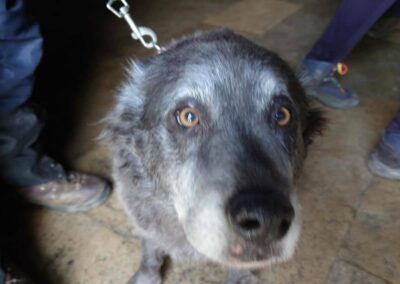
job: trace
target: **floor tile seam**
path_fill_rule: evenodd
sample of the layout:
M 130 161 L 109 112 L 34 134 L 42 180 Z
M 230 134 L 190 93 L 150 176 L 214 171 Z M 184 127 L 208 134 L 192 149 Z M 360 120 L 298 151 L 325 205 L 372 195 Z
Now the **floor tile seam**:
M 339 242 L 336 248 L 335 258 L 330 265 L 324 281 L 323 283 L 327 283 L 329 275 L 331 274 L 334 265 L 337 260 L 340 259 L 340 252 L 342 248 L 343 250 L 343 243 L 348 237 L 351 231 L 352 226 L 358 215 L 358 211 L 360 206 L 360 200 L 358 200 L 356 206 L 353 206 L 355 207 L 349 205 L 352 213 L 352 217 L 350 221 L 345 222 L 347 227 L 345 231 L 341 237 L 339 238 Z M 359 193 L 358 199 L 360 199 L 362 194 L 363 196 L 373 184 L 374 177 L 371 177 L 370 180 L 363 190 Z
M 378 177 L 374 176 L 371 176 L 369 181 L 368 183 L 363 190 L 362 189 L 357 197 L 357 199 L 356 204 L 354 208 L 356 209 L 356 212 L 354 217 L 356 218 L 363 203 L 367 194 L 371 189 L 374 184 L 376 184 Z
M 291 2 L 285 1 L 280 1 L 278 2 L 283 2 L 289 5 L 296 5 L 301 6 L 297 11 L 289 15 L 282 19 L 277 23 L 273 25 L 262 33 L 253 32 L 251 31 L 247 31 L 237 30 L 237 32 L 239 32 L 247 34 L 248 36 L 261 38 L 260 39 L 260 40 L 265 37 L 268 33 L 279 27 L 281 25 L 287 20 L 293 16 L 298 15 L 296 14 L 302 13 L 303 9 L 308 5 L 306 4 L 299 4 Z M 218 26 L 207 22 L 207 17 L 205 17 L 200 23 L 208 26 L 213 28 L 218 27 L 223 27 L 219 25 Z M 241 0 L 235 2 L 232 6 L 237 3 L 242 1 L 239 1 Z M 219 11 L 220 14 L 223 10 Z M 218 13 L 218 12 L 215 12 L 214 15 Z M 230 7 L 230 6 L 226 8 L 225 9 L 225 10 Z
M 329 277 L 333 271 L 333 268 L 335 264 L 339 261 L 341 261 L 348 265 L 349 265 L 355 268 L 372 276 L 386 283 L 387 284 L 395 284 L 390 281 L 389 281 L 374 273 L 362 267 L 356 263 L 354 263 L 338 255 L 337 255 L 333 262 L 331 264 L 328 272 L 323 283 L 326 284 L 328 284 L 329 278 Z
M 353 206 L 349 205 L 352 210 L 352 216 L 351 220 L 348 221 L 348 226 L 345 232 L 341 238 L 340 239 L 339 246 L 337 251 L 338 255 L 340 251 L 343 247 L 344 249 L 343 244 L 348 238 L 351 231 L 353 225 L 359 214 L 359 210 L 361 206 L 363 198 L 372 186 L 374 184 L 375 178 L 376 177 L 370 177 L 370 180 L 363 190 L 358 194 L 357 199 L 355 206 Z
M 348 265 L 352 266 L 357 269 L 371 275 L 376 278 L 383 281 L 384 282 L 388 284 L 394 284 L 394 283 L 372 272 L 361 266 L 356 263 L 354 263 L 342 257 L 338 256 L 338 260 L 339 260 L 347 264 Z
M 341 238 L 337 251 L 335 260 L 331 264 L 329 270 L 324 283 L 327 283 L 329 275 L 332 271 L 334 265 L 337 260 L 341 260 L 353 266 L 360 270 L 368 273 L 384 281 L 389 284 L 393 283 L 363 268 L 359 265 L 348 260 L 340 256 L 340 251 L 345 248 L 343 244 L 348 238 L 352 229 L 354 222 L 360 213 L 359 210 L 362 204 L 364 198 L 367 193 L 376 182 L 377 178 L 372 175 L 369 182 L 365 187 L 359 194 L 357 203 L 355 207 L 353 207 L 353 216 L 352 220 L 348 222 L 348 227 L 346 231 Z
M 126 234 L 122 233 L 117 230 L 114 229 L 105 222 L 96 218 L 96 217 L 90 215 L 90 214 L 86 212 L 81 215 L 83 215 L 95 224 L 106 229 L 118 237 L 123 239 L 132 243 L 135 239 L 136 240 L 135 236 L 132 234 Z

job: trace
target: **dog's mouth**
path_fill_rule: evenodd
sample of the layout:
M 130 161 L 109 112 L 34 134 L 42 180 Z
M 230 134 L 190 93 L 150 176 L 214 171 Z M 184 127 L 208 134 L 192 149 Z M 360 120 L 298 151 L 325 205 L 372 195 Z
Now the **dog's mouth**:
M 257 268 L 264 267 L 268 265 L 279 261 L 283 257 L 282 243 L 280 242 L 269 243 L 267 242 L 263 243 L 259 241 L 247 241 L 236 237 L 227 248 L 227 260 L 223 263 L 228 266 L 242 268 Z

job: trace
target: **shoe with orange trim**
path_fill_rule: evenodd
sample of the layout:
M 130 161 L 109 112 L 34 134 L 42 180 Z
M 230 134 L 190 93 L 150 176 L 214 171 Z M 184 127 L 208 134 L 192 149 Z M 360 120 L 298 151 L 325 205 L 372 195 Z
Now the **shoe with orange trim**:
M 314 98 L 323 104 L 332 108 L 343 109 L 353 108 L 359 104 L 359 98 L 357 94 L 351 90 L 342 87 L 338 80 L 335 77 L 336 73 L 343 75 L 347 74 L 348 69 L 347 65 L 340 63 L 336 64 L 329 62 L 315 60 L 309 59 L 305 59 L 300 67 L 300 71 L 306 82 L 309 87 L 308 95 Z

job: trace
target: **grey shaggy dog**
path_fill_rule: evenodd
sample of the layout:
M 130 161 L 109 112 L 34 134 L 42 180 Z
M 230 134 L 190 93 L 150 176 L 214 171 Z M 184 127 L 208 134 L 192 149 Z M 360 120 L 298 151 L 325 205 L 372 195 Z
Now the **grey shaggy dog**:
M 161 283 L 162 279 L 160 269 L 166 256 L 178 261 L 187 260 L 209 260 L 228 267 L 227 283 L 258 283 L 257 277 L 250 272 L 275 262 L 284 261 L 292 256 L 300 233 L 301 221 L 300 206 L 296 198 L 295 181 L 313 133 L 319 131 L 322 120 L 318 111 L 310 108 L 299 80 L 287 65 L 275 54 L 226 29 L 222 29 L 189 37 L 171 45 L 167 50 L 146 60 L 133 62 L 128 71 L 129 78 L 122 84 L 116 106 L 106 119 L 107 125 L 102 135 L 112 150 L 113 172 L 117 193 L 142 240 L 142 261 L 139 269 L 128 283 L 151 284 Z

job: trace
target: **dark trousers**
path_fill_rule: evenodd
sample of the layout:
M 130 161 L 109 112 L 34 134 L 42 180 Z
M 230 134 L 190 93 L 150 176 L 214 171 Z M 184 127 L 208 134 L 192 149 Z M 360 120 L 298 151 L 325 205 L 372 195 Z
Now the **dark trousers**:
M 32 148 L 38 137 L 42 126 L 34 112 L 27 108 L 22 107 L 27 101 L 31 95 L 34 81 L 34 73 L 41 59 L 42 53 L 42 39 L 38 24 L 27 14 L 25 0 L 0 0 L 0 183 L 22 188 L 44 183 L 54 179 L 54 175 L 44 174 L 39 173 L 43 156 Z
M 32 19 L 27 14 L 24 0 L 0 0 L 0 117 L 9 114 L 17 109 L 26 102 L 31 95 L 34 78 L 34 72 L 40 61 L 42 53 L 42 38 L 40 33 L 38 24 Z
M 344 59 L 354 47 L 380 17 L 387 12 L 392 16 L 400 15 L 400 0 L 342 0 L 341 4 L 322 35 L 305 58 L 336 63 Z

